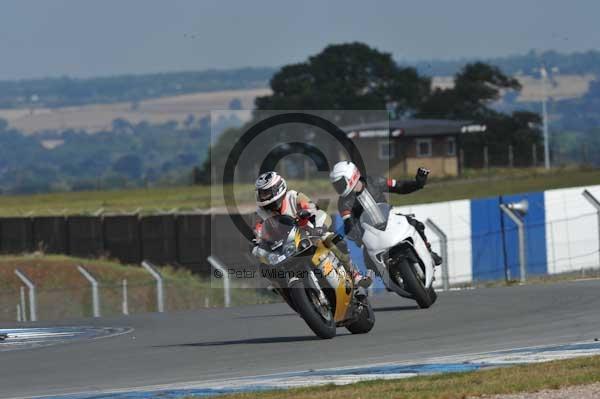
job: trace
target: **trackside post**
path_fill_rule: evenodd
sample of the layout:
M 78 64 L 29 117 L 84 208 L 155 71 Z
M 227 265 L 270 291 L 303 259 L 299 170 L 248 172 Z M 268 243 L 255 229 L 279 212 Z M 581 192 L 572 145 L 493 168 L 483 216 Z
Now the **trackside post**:
M 125 315 L 129 315 L 128 298 L 128 286 L 127 279 L 123 279 L 122 282 L 122 313 Z
M 21 318 L 23 322 L 27 321 L 26 309 L 25 288 L 24 286 L 20 286 L 20 300 Z
M 78 270 L 86 279 L 90 283 L 92 290 L 92 299 L 93 313 L 93 317 L 97 318 L 101 317 L 100 309 L 99 286 L 98 282 L 82 265 L 77 265 Z
M 520 279 L 521 283 L 526 282 L 527 278 L 526 240 L 525 223 L 520 215 L 526 214 L 528 205 L 526 201 L 522 201 L 524 202 L 512 204 L 500 204 L 501 210 L 517 225 L 518 229 L 519 254 L 520 274 Z
M 231 302 L 230 287 L 229 276 L 226 269 L 219 259 L 211 255 L 207 259 L 211 266 L 220 272 L 223 281 L 224 293 L 224 307 L 230 307 Z
M 144 260 L 141 265 L 145 269 L 151 274 L 156 281 L 157 306 L 157 312 L 164 312 L 164 290 L 163 279 L 157 268 L 148 261 Z
M 598 221 L 598 235 L 599 245 L 598 250 L 600 255 L 600 201 L 590 192 L 587 189 L 582 192 L 582 194 L 595 209 L 596 209 Z M 600 267 L 600 263 L 599 261 L 599 265 Z
M 37 321 L 36 300 L 36 291 L 34 283 L 22 272 L 18 269 L 15 269 L 14 271 L 18 278 L 28 287 L 29 293 L 29 308 L 30 314 L 29 321 Z

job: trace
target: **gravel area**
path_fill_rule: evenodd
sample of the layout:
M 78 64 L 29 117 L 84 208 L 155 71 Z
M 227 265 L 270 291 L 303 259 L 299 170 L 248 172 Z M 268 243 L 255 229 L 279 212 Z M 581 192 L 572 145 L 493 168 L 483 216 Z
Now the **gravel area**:
M 553 390 L 545 390 L 537 392 L 505 395 L 486 396 L 485 399 L 596 399 L 600 398 L 600 382 L 588 385 L 583 385 L 567 387 Z

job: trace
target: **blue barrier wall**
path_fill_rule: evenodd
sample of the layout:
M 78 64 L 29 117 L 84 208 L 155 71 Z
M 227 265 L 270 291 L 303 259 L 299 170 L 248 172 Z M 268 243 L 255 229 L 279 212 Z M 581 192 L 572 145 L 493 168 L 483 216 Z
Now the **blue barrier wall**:
M 502 241 L 501 224 L 501 218 L 499 206 L 499 197 L 471 201 L 471 230 L 472 272 L 473 280 L 489 280 L 503 278 L 505 272 L 504 259 L 504 246 Z
M 515 195 L 475 200 L 471 201 L 472 266 L 473 274 L 473 280 L 492 280 L 504 278 L 507 270 L 511 279 L 519 278 L 518 242 L 518 235 L 516 226 L 499 208 L 500 203 L 518 202 L 525 198 L 529 203 L 529 210 L 525 218 L 527 229 L 527 252 L 528 274 L 542 274 L 547 273 L 547 268 L 544 193 L 526 193 Z

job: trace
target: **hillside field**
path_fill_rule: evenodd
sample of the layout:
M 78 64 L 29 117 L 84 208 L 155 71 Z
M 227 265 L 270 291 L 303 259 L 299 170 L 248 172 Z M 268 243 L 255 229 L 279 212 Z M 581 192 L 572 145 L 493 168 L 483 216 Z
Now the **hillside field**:
M 106 129 L 110 129 L 112 121 L 118 118 L 123 118 L 134 124 L 143 121 L 154 124 L 172 121 L 183 122 L 190 114 L 197 118 L 207 115 L 214 110 L 227 110 L 232 99 L 240 99 L 243 109 L 253 109 L 255 97 L 270 94 L 270 90 L 266 88 L 247 89 L 197 93 L 143 100 L 136 104 L 127 102 L 107 104 L 94 104 L 78 106 L 51 108 L 39 108 L 29 109 L 25 108 L 5 109 L 0 109 L 0 118 L 4 119 L 13 127 L 28 134 L 44 130 L 63 130 L 68 129 L 85 130 L 91 133 Z

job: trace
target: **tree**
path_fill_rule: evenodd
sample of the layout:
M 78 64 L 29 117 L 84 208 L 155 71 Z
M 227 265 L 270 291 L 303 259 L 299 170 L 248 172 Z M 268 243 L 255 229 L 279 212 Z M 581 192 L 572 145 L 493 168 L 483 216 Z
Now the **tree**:
M 320 53 L 311 57 L 305 62 L 285 66 L 272 77 L 270 84 L 273 94 L 255 99 L 256 107 L 260 110 L 291 109 L 352 110 L 385 110 L 388 103 L 395 102 L 398 111 L 403 112 L 418 108 L 423 98 L 427 97 L 430 90 L 430 79 L 420 76 L 414 68 L 398 66 L 389 53 L 381 52 L 362 43 L 355 42 L 328 46 Z
M 381 119 L 381 113 L 369 114 L 340 112 L 346 110 L 377 110 L 385 112 L 388 104 L 395 104 L 395 112 L 406 113 L 418 109 L 420 102 L 430 93 L 430 79 L 420 76 L 414 68 L 400 67 L 389 53 L 381 52 L 362 43 L 355 42 L 328 46 L 318 54 L 310 57 L 304 62 L 285 66 L 272 77 L 270 84 L 273 94 L 256 98 L 255 104 L 258 111 L 281 110 L 328 110 L 319 114 L 341 126 L 368 121 L 369 117 Z M 244 126 L 236 129 L 228 129 L 220 136 L 218 141 L 210 150 L 213 170 L 222 170 L 231 143 L 236 142 L 244 130 Z M 310 134 L 305 126 L 296 126 L 277 127 L 270 130 L 270 141 L 278 141 L 284 137 L 300 137 L 304 134 Z M 255 174 L 254 163 L 260 162 L 261 153 L 247 155 L 247 167 L 240 167 L 248 176 Z M 211 165 L 209 159 L 202 166 L 202 175 L 211 177 Z M 333 153 L 334 148 L 322 143 L 320 149 L 325 154 Z M 253 125 L 252 120 L 245 127 Z M 259 118 L 256 113 L 254 121 Z
M 138 179 L 141 177 L 143 169 L 143 164 L 141 159 L 136 155 L 132 154 L 128 154 L 121 157 L 114 163 L 113 168 L 114 171 L 120 174 L 128 177 L 132 179 Z
M 503 91 L 517 91 L 521 89 L 520 83 L 514 78 L 507 76 L 498 68 L 481 62 L 467 64 L 454 78 L 454 87 L 447 89 L 437 88 L 421 105 L 418 113 L 418 117 L 458 119 L 479 119 L 492 116 L 496 113 L 489 107 L 492 102 L 499 99 Z
M 421 118 L 433 118 L 466 120 L 486 124 L 489 129 L 484 133 L 468 133 L 460 137 L 466 151 L 481 151 L 481 144 L 497 144 L 503 146 L 505 154 L 507 145 L 518 146 L 531 155 L 531 145 L 540 142 L 539 117 L 536 113 L 520 111 L 508 115 L 493 109 L 494 102 L 506 93 L 520 90 L 521 86 L 516 79 L 503 73 L 498 67 L 480 62 L 468 64 L 455 75 L 453 88 L 430 90 L 430 78 L 420 76 L 414 68 L 400 67 L 389 53 L 381 52 L 364 44 L 356 42 L 329 46 L 304 62 L 284 66 L 269 81 L 273 94 L 257 98 L 255 102 L 257 110 L 331 110 L 337 124 L 341 126 L 359 122 L 347 118 L 346 114 L 335 110 L 387 110 L 399 115 L 409 115 Z M 237 141 L 244 130 L 243 128 L 227 130 L 210 150 L 214 170 L 221 170 L 229 144 Z M 203 176 L 210 176 L 210 163 L 208 159 L 203 166 Z M 274 130 L 271 135 L 273 142 L 279 139 Z M 253 159 L 251 154 L 248 158 L 249 167 Z M 253 173 L 251 167 L 241 169 Z M 285 127 L 288 132 L 296 127 Z M 327 149 L 321 148 L 327 154 Z
M 127 120 L 123 118 L 117 118 L 112 121 L 112 130 L 119 133 L 130 133 L 133 131 L 133 127 L 131 123 Z
M 525 164 L 531 155 L 531 145 L 540 143 L 541 139 L 540 127 L 541 120 L 538 114 L 525 111 L 516 111 L 511 114 L 500 113 L 492 108 L 493 103 L 499 99 L 506 92 L 517 91 L 521 89 L 519 82 L 514 78 L 506 75 L 497 67 L 483 63 L 468 64 L 454 76 L 454 87 L 446 89 L 436 89 L 422 104 L 417 116 L 423 118 L 436 118 L 468 120 L 484 124 L 488 127 L 485 133 L 466 133 L 461 136 L 461 140 L 468 164 L 470 159 L 482 153 L 482 146 L 488 146 L 492 162 L 500 158 L 505 161 L 508 145 L 514 146 L 516 162 Z
M 192 128 L 195 121 L 195 118 L 193 114 L 188 114 L 184 121 L 183 120 L 183 124 L 186 129 L 190 129 Z
M 200 169 L 198 166 L 194 166 L 192 169 L 192 185 L 197 185 L 202 184 L 204 178 Z

